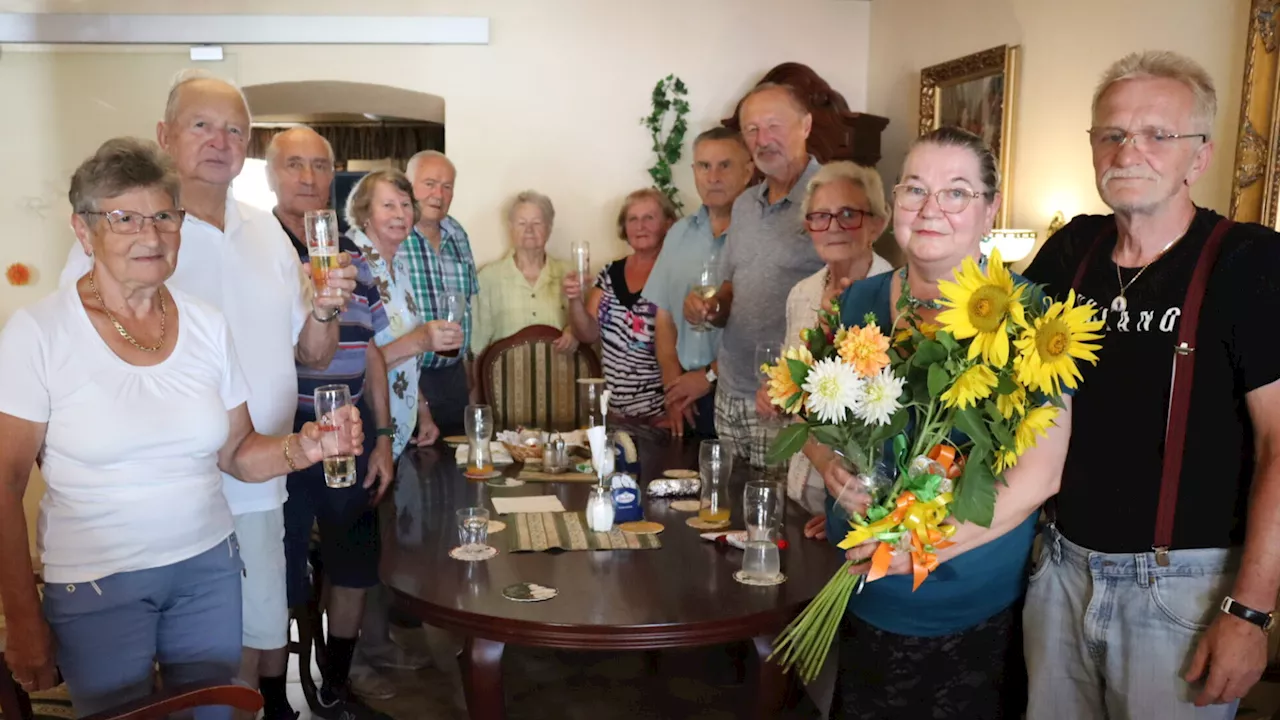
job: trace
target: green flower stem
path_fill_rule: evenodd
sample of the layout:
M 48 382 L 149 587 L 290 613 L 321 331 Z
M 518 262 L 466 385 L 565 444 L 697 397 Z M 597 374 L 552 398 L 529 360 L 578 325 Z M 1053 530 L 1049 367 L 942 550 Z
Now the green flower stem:
M 773 651 L 768 659 L 773 662 L 775 658 L 785 671 L 795 668 L 805 682 L 810 681 L 822 667 L 853 590 L 859 578 L 848 573 L 853 563 L 847 560 L 832 578 L 806 607 L 776 638 Z

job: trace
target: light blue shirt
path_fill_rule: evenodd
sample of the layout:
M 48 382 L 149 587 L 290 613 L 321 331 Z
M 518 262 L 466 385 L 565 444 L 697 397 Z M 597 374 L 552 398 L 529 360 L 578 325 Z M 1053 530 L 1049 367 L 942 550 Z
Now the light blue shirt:
M 695 331 L 683 316 L 683 304 L 691 284 L 695 283 L 704 264 L 723 249 L 726 234 L 714 237 L 708 209 L 704 204 L 696 214 L 684 218 L 675 223 L 668 232 L 662 249 L 642 292 L 644 297 L 673 316 L 678 331 L 677 350 L 680 363 L 686 371 L 707 367 L 715 360 L 722 330 L 715 329 L 704 332 Z

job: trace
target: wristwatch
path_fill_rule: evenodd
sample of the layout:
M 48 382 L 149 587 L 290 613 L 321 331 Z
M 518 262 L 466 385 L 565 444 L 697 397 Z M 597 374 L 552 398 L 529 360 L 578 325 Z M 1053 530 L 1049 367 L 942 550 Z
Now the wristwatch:
M 713 384 L 717 381 L 718 377 L 714 369 L 710 366 L 708 366 L 705 373 L 705 376 L 708 382 Z
M 381 427 L 376 430 L 376 437 L 385 437 L 394 438 L 395 434 L 395 426 L 389 426 L 387 427 Z
M 1225 596 L 1220 607 L 1221 611 L 1256 625 L 1269 634 L 1275 623 L 1274 612 L 1263 612 L 1252 609 L 1240 603 L 1229 596 Z

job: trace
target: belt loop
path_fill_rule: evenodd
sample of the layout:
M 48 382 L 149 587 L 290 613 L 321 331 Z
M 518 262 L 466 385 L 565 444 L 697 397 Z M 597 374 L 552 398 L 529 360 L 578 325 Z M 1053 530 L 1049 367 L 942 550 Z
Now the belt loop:
M 1139 587 L 1144 588 L 1148 588 L 1151 575 L 1149 571 L 1150 564 L 1147 553 L 1135 553 L 1134 555 L 1136 580 Z

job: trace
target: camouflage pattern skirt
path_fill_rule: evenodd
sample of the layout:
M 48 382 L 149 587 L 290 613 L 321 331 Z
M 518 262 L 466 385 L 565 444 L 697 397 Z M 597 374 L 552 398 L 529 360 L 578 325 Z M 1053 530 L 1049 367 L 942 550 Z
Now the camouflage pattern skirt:
M 916 637 L 899 635 L 880 630 L 849 614 L 838 637 L 838 671 L 831 709 L 832 720 L 998 720 L 1021 717 L 1026 707 L 1026 675 L 1022 652 L 1021 609 L 1020 603 L 963 632 L 939 637 Z

